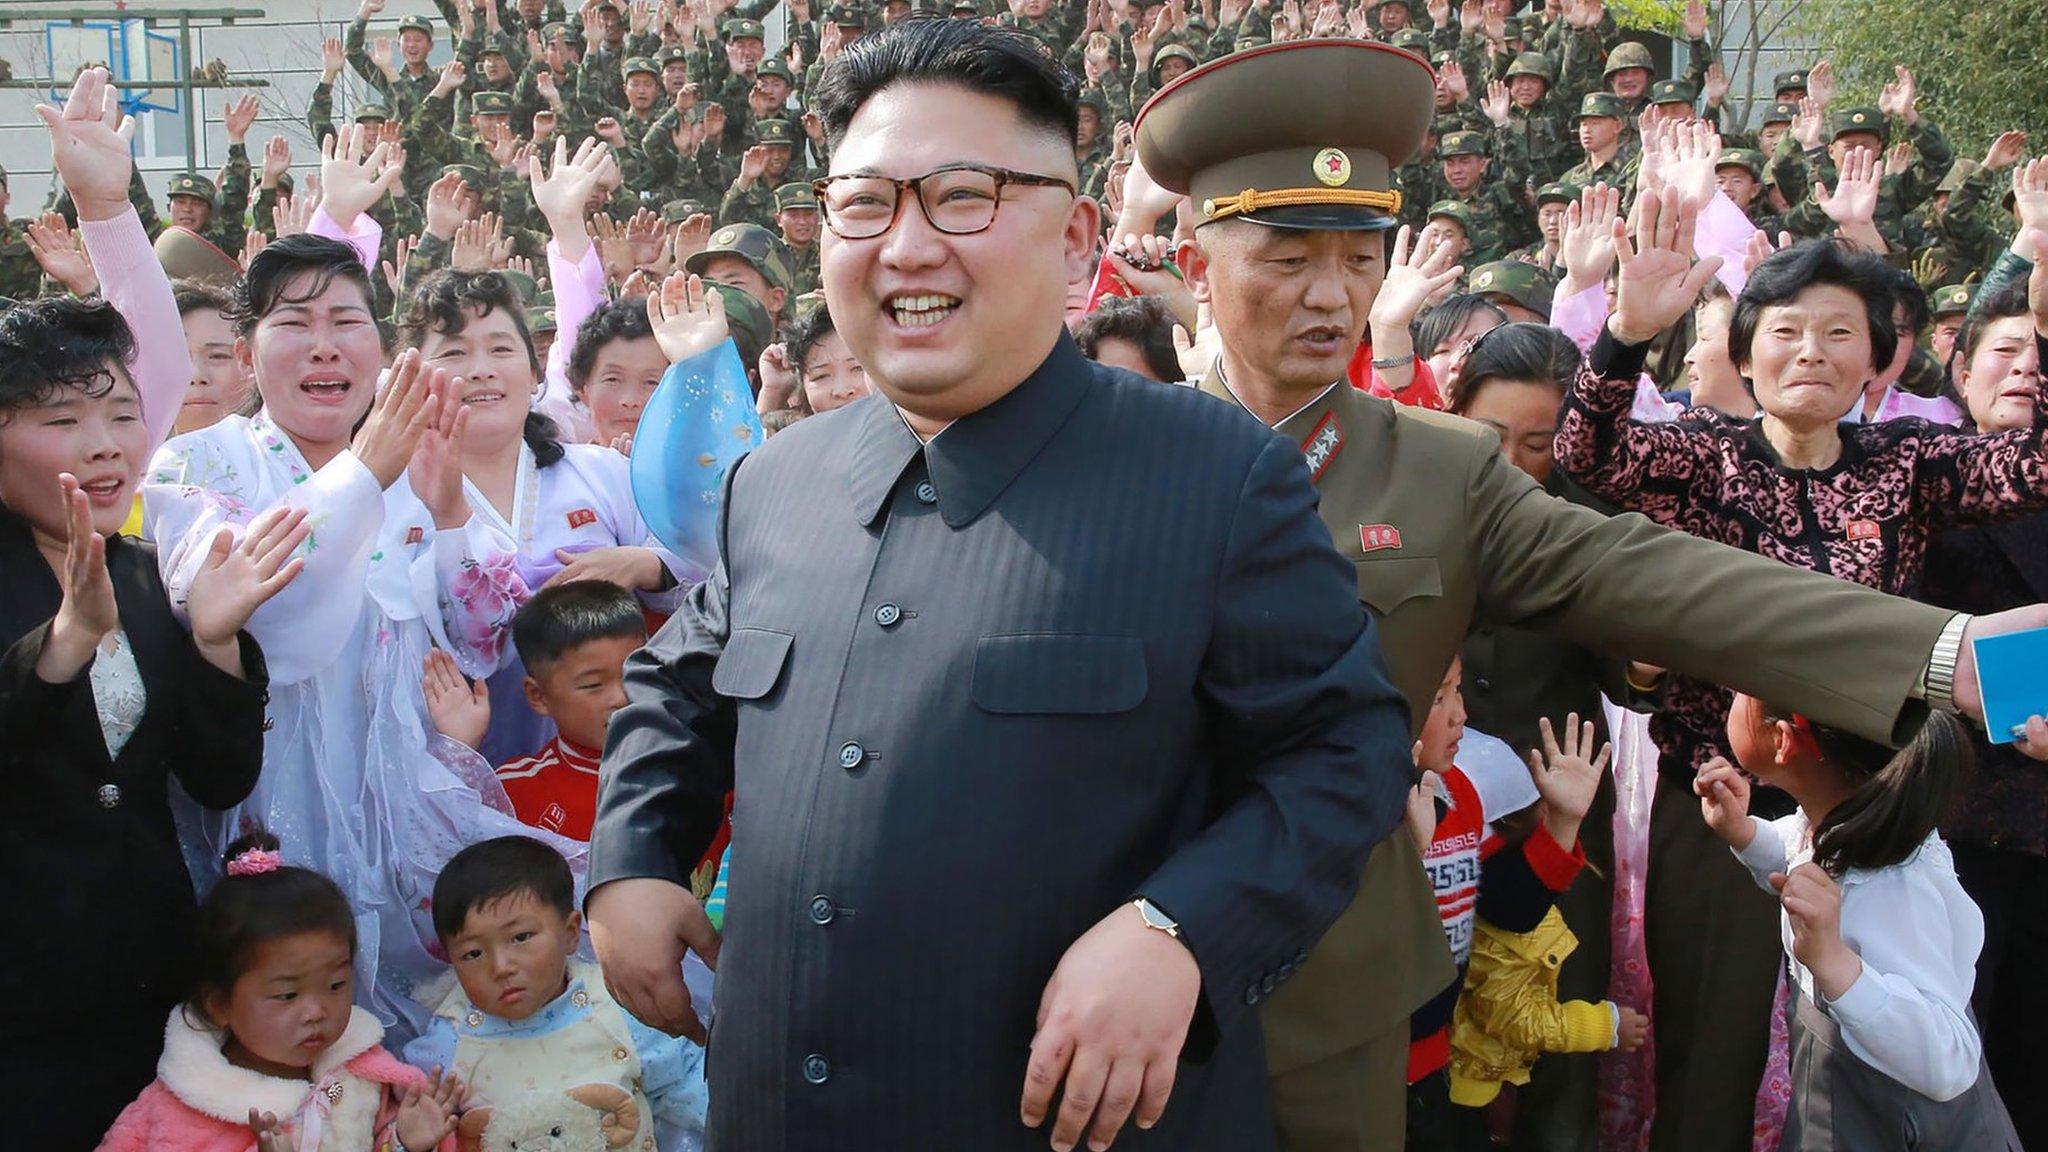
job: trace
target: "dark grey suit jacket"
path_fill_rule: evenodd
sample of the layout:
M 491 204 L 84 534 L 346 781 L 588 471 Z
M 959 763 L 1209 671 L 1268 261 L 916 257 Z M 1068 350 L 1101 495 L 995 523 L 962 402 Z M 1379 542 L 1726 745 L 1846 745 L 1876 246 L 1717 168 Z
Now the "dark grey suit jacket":
M 921 445 L 883 395 L 798 424 L 737 465 L 727 480 L 722 567 L 627 667 L 628 706 L 612 720 L 591 857 L 591 884 L 646 875 L 682 882 L 718 826 L 723 794 L 736 786 L 729 896 L 710 1057 L 713 1149 L 1043 1149 L 1047 1135 L 1020 1126 L 1019 1099 L 1040 996 L 1064 950 L 1098 920 L 1141 893 L 1179 921 L 1204 977 L 1201 1004 L 1166 1119 L 1150 1133 L 1127 1130 L 1118 1147 L 1254 1150 L 1274 1145 L 1255 1005 L 1288 978 L 1356 891 L 1369 850 L 1400 821 L 1410 769 L 1406 706 L 1388 682 L 1348 564 L 1331 548 L 1300 449 L 1227 404 L 1090 363 L 1063 333 L 1046 362 L 1010 394 Z

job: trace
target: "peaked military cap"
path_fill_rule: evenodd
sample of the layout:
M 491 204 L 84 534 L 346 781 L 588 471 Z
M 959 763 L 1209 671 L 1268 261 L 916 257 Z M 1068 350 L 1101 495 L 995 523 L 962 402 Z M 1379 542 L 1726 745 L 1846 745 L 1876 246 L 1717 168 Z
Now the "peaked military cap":
M 1724 167 L 1739 167 L 1747 171 L 1755 178 L 1761 181 L 1764 177 L 1767 161 L 1762 152 L 1753 149 L 1729 148 L 1722 151 L 1716 160 L 1716 169 Z
M 1519 52 L 1505 74 L 1508 79 L 1523 75 L 1535 76 L 1543 80 L 1548 84 L 1554 84 L 1555 80 L 1554 70 L 1548 57 L 1541 52 Z
M 1444 157 L 1471 155 L 1484 156 L 1488 154 L 1487 139 L 1484 134 L 1476 131 L 1462 130 L 1444 134 L 1438 143 L 1437 156 Z
M 1690 106 L 1695 102 L 1696 95 L 1692 88 L 1680 81 L 1668 80 L 1657 82 L 1651 85 L 1648 92 L 1650 104 L 1680 104 Z
M 434 31 L 432 22 L 428 17 L 421 15 L 410 15 L 400 19 L 397 26 L 400 33 L 407 31 L 418 31 L 432 36 Z
M 1775 102 L 1764 115 L 1761 121 L 1762 126 L 1777 123 L 1789 123 L 1795 119 L 1799 110 L 1797 104 L 1792 102 Z
M 1626 104 L 1620 96 L 1609 92 L 1590 92 L 1584 96 L 1575 118 L 1602 117 L 1624 120 L 1628 117 Z
M 443 166 L 437 175 L 444 176 L 452 173 L 458 176 L 471 190 L 480 194 L 484 191 L 483 175 L 480 169 L 470 164 L 457 163 Z
M 1632 68 L 1655 70 L 1653 57 L 1648 47 L 1640 42 L 1626 41 L 1617 45 L 1609 55 L 1603 73 L 1603 77 L 1612 75 L 1616 72 Z
M 353 116 L 354 122 L 359 123 L 370 121 L 387 121 L 393 118 L 389 107 L 383 104 L 371 102 L 359 104 L 355 108 Z
M 1774 94 L 1790 90 L 1804 90 L 1808 88 L 1808 74 L 1806 70 L 1791 70 L 1775 74 L 1772 83 L 1772 90 Z
M 171 177 L 168 184 L 167 196 L 185 196 L 204 200 L 211 204 L 216 200 L 216 189 L 214 183 L 208 177 L 195 173 L 178 173 Z
M 535 309 L 527 314 L 529 331 L 536 334 L 543 333 L 553 333 L 559 331 L 556 310 L 550 306 Z
M 655 57 L 655 62 L 665 68 L 669 63 L 687 63 L 689 59 L 689 50 L 680 44 L 671 44 L 664 47 L 658 51 Z
M 1237 217 L 1272 226 L 1320 230 L 1382 230 L 1398 224 L 1402 196 L 1394 189 L 1393 170 L 1416 156 L 1433 115 L 1435 79 L 1425 63 L 1406 52 L 1371 42 L 1330 39 L 1286 42 L 1236 54 L 1189 71 L 1160 90 L 1138 115 L 1136 141 L 1143 168 L 1164 188 L 1191 196 L 1203 223 Z M 1270 99 L 1279 90 L 1291 94 L 1284 102 Z
M 1828 125 L 1828 137 L 1831 141 L 1849 133 L 1867 132 L 1876 134 L 1882 142 L 1888 139 L 1888 126 L 1886 117 L 1878 108 L 1865 106 L 1840 109 L 1830 115 Z
M 750 340 L 752 348 L 758 351 L 773 340 L 773 322 L 764 306 L 750 294 L 737 286 L 713 282 L 704 286 L 717 292 L 722 299 L 727 320 L 732 327 L 736 336 L 745 336 Z
M 1536 265 L 1517 260 L 1502 260 L 1483 265 L 1474 270 L 1469 282 L 1469 291 L 1488 296 L 1502 296 L 1514 303 L 1549 320 L 1555 285 L 1552 276 Z
M 661 207 L 661 214 L 665 223 L 671 224 L 680 223 L 696 216 L 710 214 L 711 210 L 702 200 L 694 198 L 676 198 L 665 202 Z
M 705 249 L 691 256 L 686 262 L 686 272 L 701 274 L 712 258 L 721 255 L 733 255 L 745 260 L 759 272 L 772 287 L 788 288 L 792 282 L 786 247 L 778 236 L 761 226 L 749 223 L 738 223 L 725 226 L 713 233 Z
M 864 11 L 857 5 L 841 3 L 831 6 L 826 13 L 827 22 L 842 27 L 866 29 L 868 25 L 868 19 Z
M 755 144 L 793 146 L 797 135 L 793 126 L 789 120 L 777 117 L 758 120 L 753 129 L 753 139 Z
M 761 61 L 756 70 L 756 79 L 773 77 L 781 79 L 793 85 L 795 78 L 787 62 L 781 58 L 772 56 Z
M 1389 42 L 1393 47 L 1408 51 L 1425 58 L 1429 55 L 1430 47 L 1428 35 L 1414 28 L 1406 28 L 1395 34 Z
M 222 286 L 232 283 L 242 271 L 234 258 L 196 232 L 173 224 L 164 228 L 153 245 L 156 256 L 166 275 L 173 279 L 196 279 Z

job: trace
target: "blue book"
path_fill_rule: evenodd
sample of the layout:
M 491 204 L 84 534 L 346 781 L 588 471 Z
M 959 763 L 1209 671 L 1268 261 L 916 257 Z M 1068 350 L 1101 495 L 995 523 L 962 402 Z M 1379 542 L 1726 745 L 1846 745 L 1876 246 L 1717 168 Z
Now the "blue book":
M 2023 736 L 2028 718 L 2048 714 L 2048 628 L 2044 628 L 1980 638 L 1973 641 L 1983 711 L 1989 740 L 1994 743 L 2015 743 Z

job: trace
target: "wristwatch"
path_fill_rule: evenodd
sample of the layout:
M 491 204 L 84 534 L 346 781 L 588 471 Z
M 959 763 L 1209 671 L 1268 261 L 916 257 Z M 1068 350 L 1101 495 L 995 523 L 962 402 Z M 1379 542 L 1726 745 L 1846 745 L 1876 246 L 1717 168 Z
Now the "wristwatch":
M 1141 896 L 1131 901 L 1133 907 L 1137 908 L 1147 927 L 1159 931 L 1176 940 L 1181 939 L 1181 930 L 1179 924 L 1168 916 L 1147 898 Z

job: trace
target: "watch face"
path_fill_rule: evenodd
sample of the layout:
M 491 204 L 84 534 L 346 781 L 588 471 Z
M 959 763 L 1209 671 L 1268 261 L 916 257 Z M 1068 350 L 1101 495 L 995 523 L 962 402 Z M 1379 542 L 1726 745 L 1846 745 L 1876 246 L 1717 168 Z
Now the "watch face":
M 1149 901 L 1141 900 L 1137 902 L 1142 916 L 1148 926 L 1171 933 L 1178 932 L 1178 924 L 1169 918 Z

